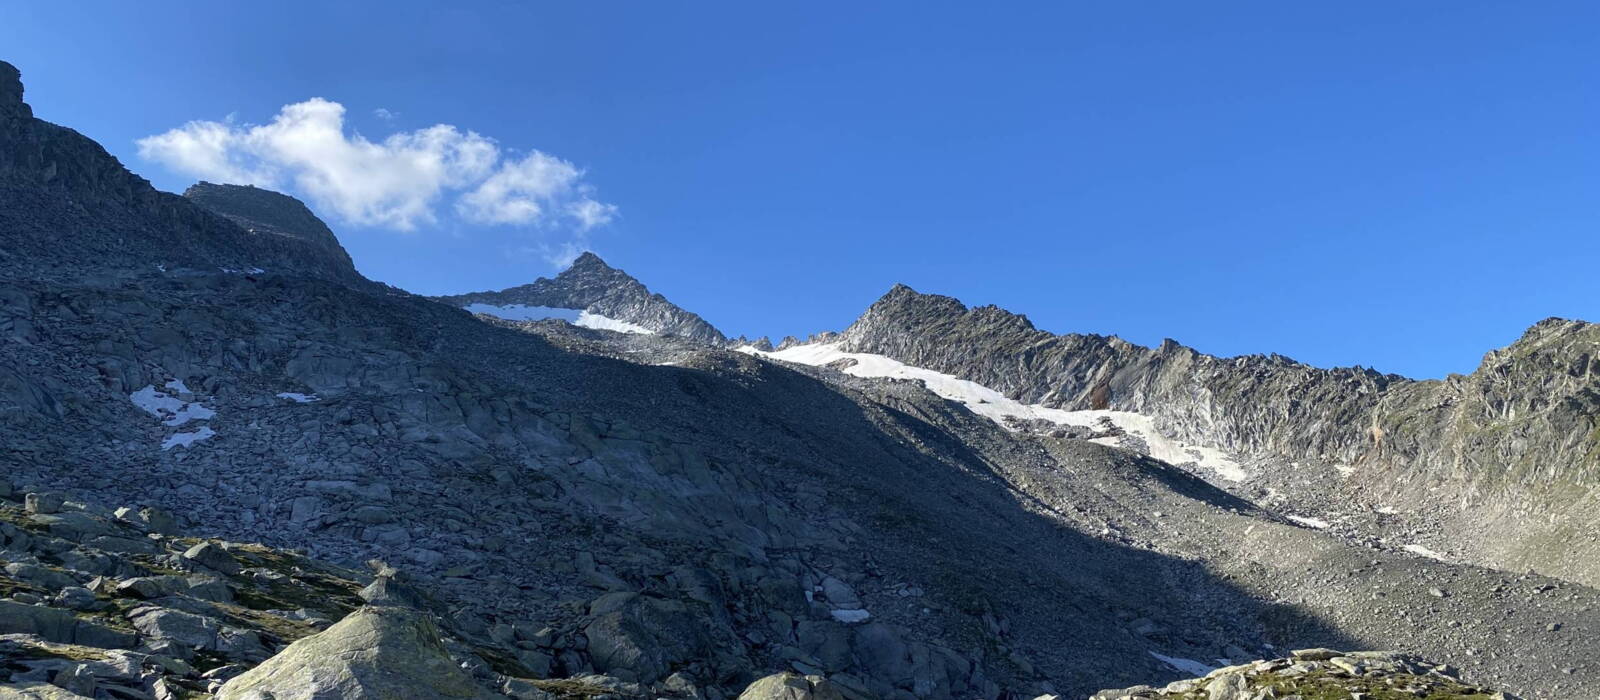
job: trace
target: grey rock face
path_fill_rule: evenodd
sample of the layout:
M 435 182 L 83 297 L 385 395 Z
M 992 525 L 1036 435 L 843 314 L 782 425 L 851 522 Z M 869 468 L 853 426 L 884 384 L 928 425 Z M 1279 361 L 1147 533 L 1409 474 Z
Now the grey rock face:
M 919 293 L 897 284 L 837 339 L 848 351 L 882 354 L 916 366 L 948 373 L 991 387 L 1023 403 L 1073 410 L 1108 409 L 1151 414 L 1165 435 L 1244 454 L 1265 453 L 1350 461 L 1358 458 L 1372 409 L 1386 388 L 1409 380 L 1360 368 L 1316 369 L 1277 355 L 1216 358 L 1169 341 L 1152 350 L 1114 337 L 1076 334 L 1054 335 L 1034 328 L 1027 318 L 992 306 L 969 309 L 951 297 Z
M 439 300 L 459 307 L 474 304 L 536 306 L 584 310 L 647 328 L 659 333 L 673 335 L 704 343 L 721 344 L 727 342 L 722 333 L 698 316 L 675 305 L 659 294 L 651 293 L 645 286 L 623 271 L 610 267 L 595 254 L 587 252 L 578 257 L 569 268 L 554 278 L 541 278 L 530 284 L 494 292 L 480 292 L 443 297 Z
M 301 202 L 293 197 L 256 187 L 199 182 L 182 193 L 184 197 L 206 209 L 232 221 L 252 234 L 273 234 L 304 242 L 320 250 L 334 264 L 349 271 L 350 276 L 355 276 L 353 262 L 332 231 Z
M 305 241 L 268 233 L 254 234 L 184 198 L 155 190 L 147 181 L 129 172 L 99 145 L 75 131 L 36 119 L 25 103 L 18 69 L 0 61 L 0 203 L 0 275 L 33 278 L 67 278 L 156 275 L 160 270 L 264 269 L 276 273 L 356 280 L 347 258 L 341 261 Z
M 967 308 L 954 298 L 919 293 L 900 284 L 878 301 L 836 340 L 848 351 L 874 353 L 984 384 L 1022 402 L 1069 410 L 1110 409 L 1149 414 L 1164 435 L 1260 461 L 1309 461 L 1342 467 L 1349 479 L 1331 488 L 1385 507 L 1445 509 L 1434 524 L 1459 534 L 1451 541 L 1472 560 L 1511 570 L 1529 569 L 1588 583 L 1600 582 L 1600 540 L 1582 535 L 1600 526 L 1600 515 L 1579 496 L 1600 486 L 1600 398 L 1600 325 L 1557 319 L 1543 320 L 1509 348 L 1488 353 L 1477 372 L 1440 381 L 1415 381 L 1362 368 L 1318 369 L 1276 355 L 1221 358 L 1205 355 L 1169 340 L 1157 348 L 1141 347 L 1111 336 L 1055 335 L 1034 328 L 1025 317 L 994 307 Z M 1549 516 L 1532 520 L 1516 514 L 1535 511 Z

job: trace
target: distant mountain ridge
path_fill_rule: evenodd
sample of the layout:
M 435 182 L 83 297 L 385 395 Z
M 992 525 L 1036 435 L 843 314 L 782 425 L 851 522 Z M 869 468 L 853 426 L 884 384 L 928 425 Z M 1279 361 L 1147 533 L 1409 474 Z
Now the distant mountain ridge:
M 438 301 L 463 307 L 479 304 L 494 307 L 542 307 L 587 311 L 663 334 L 675 335 L 700 342 L 717 345 L 725 343 L 727 339 L 720 331 L 696 314 L 685 310 L 650 290 L 624 271 L 611 267 L 592 252 L 585 252 L 575 259 L 570 267 L 553 278 L 540 278 L 532 283 L 497 291 L 489 291 L 438 297 Z
M 991 306 L 969 308 L 951 297 L 920 293 L 898 284 L 841 334 L 823 337 L 846 351 L 875 354 L 983 384 L 1021 402 L 1069 410 L 1108 409 L 1148 414 L 1164 435 L 1258 460 L 1277 461 L 1263 470 L 1295 470 L 1300 463 L 1324 465 L 1343 485 L 1367 499 L 1411 509 L 1443 510 L 1456 544 L 1474 560 L 1513 570 L 1532 569 L 1585 582 L 1600 582 L 1600 544 L 1589 534 L 1600 528 L 1600 516 L 1585 495 L 1600 489 L 1600 325 L 1556 318 L 1540 321 L 1509 347 L 1489 352 L 1476 372 L 1440 380 L 1413 380 L 1364 368 L 1315 368 L 1278 355 L 1211 357 L 1169 340 L 1153 349 L 1112 337 L 1039 331 L 1023 316 Z

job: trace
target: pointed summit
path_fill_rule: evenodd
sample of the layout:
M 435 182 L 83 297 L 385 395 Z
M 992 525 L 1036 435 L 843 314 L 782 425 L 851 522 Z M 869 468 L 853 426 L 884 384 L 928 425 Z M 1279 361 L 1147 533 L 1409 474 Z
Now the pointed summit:
M 728 341 L 722 333 L 698 316 L 675 305 L 620 269 L 612 267 L 592 252 L 585 252 L 574 260 L 570 267 L 553 278 L 541 278 L 532 283 L 498 291 L 489 291 L 442 297 L 440 301 L 471 310 L 514 320 L 530 320 L 534 318 L 566 318 L 580 325 L 606 329 L 679 336 L 720 346 Z M 569 316 L 562 311 L 581 312 Z
M 567 270 L 563 274 L 577 270 L 597 269 L 608 270 L 615 270 L 602 260 L 598 255 L 591 251 L 585 251 L 575 258 Z

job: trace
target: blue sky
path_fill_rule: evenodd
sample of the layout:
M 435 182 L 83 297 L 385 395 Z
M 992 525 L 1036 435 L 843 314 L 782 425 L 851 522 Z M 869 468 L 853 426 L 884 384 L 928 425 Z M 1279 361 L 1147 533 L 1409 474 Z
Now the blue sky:
M 316 205 L 367 275 L 423 294 L 501 288 L 555 272 L 551 260 L 584 245 L 730 333 L 779 336 L 842 328 L 895 282 L 1024 313 L 1047 331 L 1112 333 L 1148 345 L 1168 336 L 1213 354 L 1277 352 L 1322 366 L 1359 364 L 1420 377 L 1472 370 L 1482 355 L 1548 315 L 1600 320 L 1600 137 L 1600 4 L 1417 1 L 1330 3 L 1235 2 L 965 3 L 467 3 L 448 9 L 425 3 L 10 3 L 0 8 L 0 57 L 19 65 L 38 116 L 84 131 L 161 188 L 181 192 L 201 164 L 272 181 Z M 218 162 L 191 138 L 140 149 L 141 138 L 212 133 Z

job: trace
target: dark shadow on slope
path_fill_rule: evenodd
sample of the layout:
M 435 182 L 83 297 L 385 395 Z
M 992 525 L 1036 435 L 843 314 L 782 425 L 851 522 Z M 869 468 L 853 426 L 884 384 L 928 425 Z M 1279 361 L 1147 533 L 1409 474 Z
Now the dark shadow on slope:
M 1001 460 L 1022 464 L 1043 458 L 1038 448 L 1013 440 L 996 426 L 919 390 L 879 402 L 845 396 L 840 390 L 798 372 L 737 357 L 709 357 L 703 371 L 608 366 L 609 379 L 654 397 L 667 390 L 654 375 L 677 375 L 672 389 L 696 407 L 662 411 L 660 417 L 722 412 L 709 438 L 774 458 L 774 473 L 787 483 L 811 482 L 825 489 L 834 504 L 870 530 L 854 546 L 880 568 L 930 588 L 941 609 L 966 615 L 936 625 L 957 648 L 975 649 L 1020 677 L 1028 674 L 1009 659 L 1014 651 L 1029 659 L 1066 691 L 1077 692 L 1183 676 L 1150 657 L 1149 650 L 1177 656 L 1205 649 L 1219 656 L 1223 644 L 1262 641 L 1260 623 L 1280 620 L 1283 614 L 1211 574 L 1200 564 L 1097 539 L 1037 512 L 1054 509 L 1013 488 L 994 463 Z M 1247 513 L 1253 506 L 1171 466 L 1135 459 L 1131 470 L 1184 497 Z M 1301 638 L 1336 647 L 1353 645 L 1351 640 L 1309 616 L 1295 621 Z M 983 616 L 1006 620 L 1009 631 L 998 636 L 980 628 Z M 911 618 L 893 621 L 921 628 L 914 610 Z M 755 442 L 754 435 L 781 438 Z

